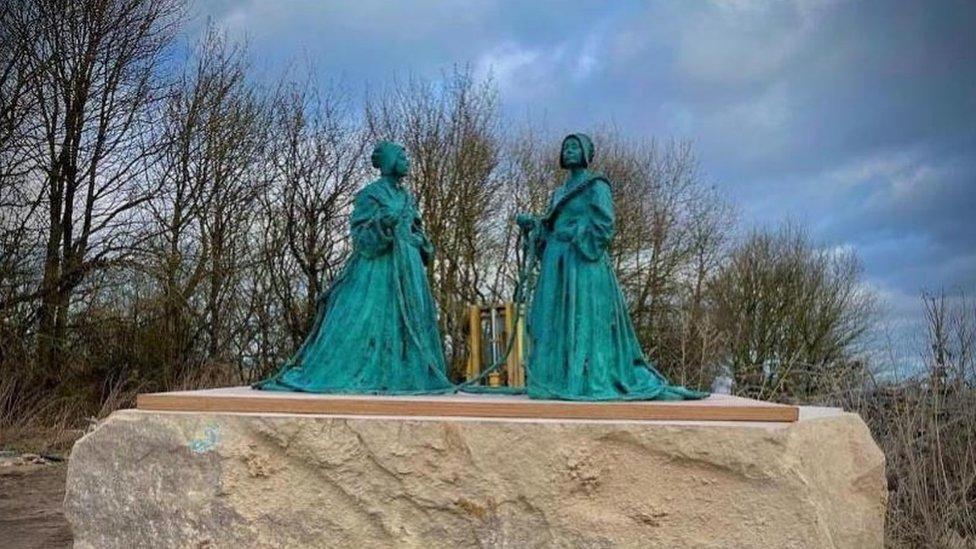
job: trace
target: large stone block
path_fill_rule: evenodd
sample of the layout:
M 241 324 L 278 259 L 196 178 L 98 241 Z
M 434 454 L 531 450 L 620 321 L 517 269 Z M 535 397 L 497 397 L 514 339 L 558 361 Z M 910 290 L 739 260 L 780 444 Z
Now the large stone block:
M 804 408 L 797 423 L 515 420 L 154 412 L 134 410 L 118 411 L 76 444 L 69 464 L 66 509 L 78 547 L 301 547 L 306 546 L 535 547 L 881 547 L 886 493 L 883 458 L 860 417 L 837 410 Z

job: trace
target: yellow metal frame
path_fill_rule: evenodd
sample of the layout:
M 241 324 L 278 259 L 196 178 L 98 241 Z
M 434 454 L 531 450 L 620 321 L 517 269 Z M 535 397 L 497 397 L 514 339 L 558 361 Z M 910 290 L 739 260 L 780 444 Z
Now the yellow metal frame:
M 504 323 L 504 348 L 514 335 L 514 339 L 512 351 L 507 358 L 506 371 L 506 385 L 512 387 L 525 387 L 524 352 L 525 348 L 524 327 L 523 321 L 516 324 L 516 316 L 519 310 L 514 303 L 508 302 L 500 305 L 469 305 L 468 310 L 469 334 L 468 346 L 469 352 L 466 371 L 466 379 L 471 380 L 477 378 L 486 366 L 482 364 L 482 350 L 483 346 L 482 333 L 483 320 L 486 315 L 490 318 L 492 309 L 502 314 Z

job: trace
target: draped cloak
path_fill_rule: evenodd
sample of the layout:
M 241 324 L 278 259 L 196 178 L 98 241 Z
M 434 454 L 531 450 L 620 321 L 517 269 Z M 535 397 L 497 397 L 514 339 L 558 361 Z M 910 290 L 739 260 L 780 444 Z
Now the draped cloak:
M 528 317 L 531 348 L 528 364 L 527 391 L 531 398 L 577 400 L 672 400 L 704 398 L 708 394 L 669 384 L 641 350 L 607 251 L 614 233 L 614 208 L 609 180 L 583 170 L 555 191 L 548 211 L 535 233 L 536 251 L 540 260 L 539 272 Z M 592 145 L 587 138 L 580 141 L 588 160 L 592 157 Z

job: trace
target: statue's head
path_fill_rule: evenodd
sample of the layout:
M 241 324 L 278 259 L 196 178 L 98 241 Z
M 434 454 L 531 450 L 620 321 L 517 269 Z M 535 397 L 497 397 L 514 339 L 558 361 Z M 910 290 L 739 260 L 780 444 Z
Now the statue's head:
M 588 167 L 592 161 L 594 153 L 594 146 L 591 139 L 586 134 L 580 133 L 576 133 L 566 136 L 562 142 L 560 158 L 560 167 L 564 169 L 569 169 L 579 167 Z
M 382 175 L 386 176 L 401 177 L 405 176 L 409 171 L 410 165 L 409 160 L 403 147 L 396 143 L 389 141 L 379 141 L 374 148 L 371 157 L 372 166 L 379 169 Z

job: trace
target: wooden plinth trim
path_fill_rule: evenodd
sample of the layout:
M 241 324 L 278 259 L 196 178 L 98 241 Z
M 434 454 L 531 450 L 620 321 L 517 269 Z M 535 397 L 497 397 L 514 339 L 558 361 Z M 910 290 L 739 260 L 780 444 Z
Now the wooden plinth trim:
M 219 389 L 143 394 L 137 396 L 137 408 L 141 410 L 191 412 L 273 413 L 339 415 L 488 418 L 574 419 L 581 420 L 649 420 L 706 421 L 796 422 L 800 411 L 796 406 L 782 405 L 729 396 L 713 396 L 701 401 L 663 402 L 650 401 L 632 402 L 577 402 L 542 400 L 531 400 L 525 397 L 494 395 L 467 395 L 396 397 L 381 396 L 331 395 L 259 391 L 244 387 Z

